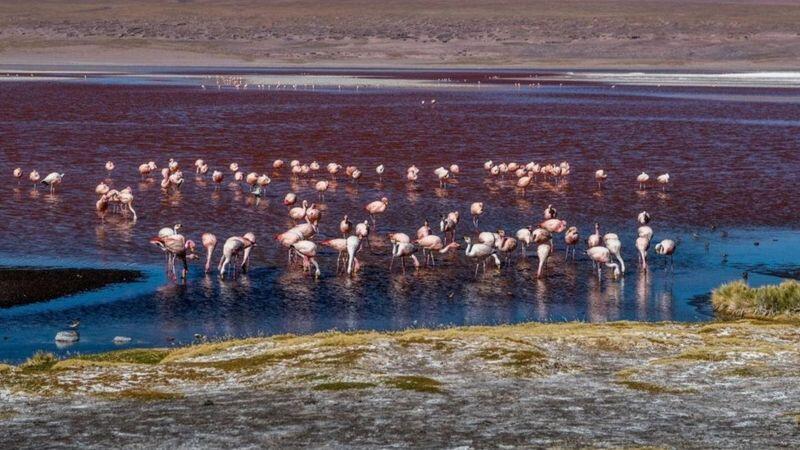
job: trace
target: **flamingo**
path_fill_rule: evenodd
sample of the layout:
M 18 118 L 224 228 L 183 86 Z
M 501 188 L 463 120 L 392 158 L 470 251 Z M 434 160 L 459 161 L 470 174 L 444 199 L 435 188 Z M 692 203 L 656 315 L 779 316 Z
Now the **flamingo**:
M 547 242 L 542 243 L 537 246 L 537 254 L 539 261 L 537 272 L 537 278 L 542 278 L 546 264 L 547 260 L 552 252 L 553 250 L 552 240 L 548 240 Z
M 519 229 L 516 233 L 516 238 L 520 244 L 521 242 L 520 249 L 524 257 L 527 247 L 533 243 L 532 230 L 532 225 L 524 228 Z
M 401 266 L 405 275 L 405 261 L 406 257 L 410 257 L 412 260 L 415 268 L 418 269 L 420 265 L 419 261 L 414 254 L 417 249 L 414 245 L 406 242 L 397 242 L 394 246 L 392 253 L 392 261 L 398 256 L 401 260 Z M 390 263 L 390 272 L 391 270 L 391 261 Z
M 254 172 L 253 172 L 246 174 L 245 181 L 250 187 L 250 192 L 253 192 L 253 190 L 257 183 L 258 178 L 258 174 Z
M 109 192 L 110 188 L 106 183 L 102 182 L 101 182 L 96 186 L 95 191 L 95 193 L 102 196 Z
M 651 217 L 649 213 L 646 211 L 642 211 L 637 217 L 637 222 L 641 225 L 646 225 L 651 221 Z
M 663 173 L 665 174 L 662 174 L 657 177 L 657 181 L 662 187 L 662 191 L 665 192 L 668 184 L 670 180 L 670 175 L 667 173 Z
M 606 180 L 608 176 L 604 169 L 600 169 L 595 172 L 595 180 L 597 181 L 598 185 L 598 189 L 602 189 L 602 185 Z
M 450 173 L 453 175 L 453 179 L 457 178 L 456 177 L 460 172 L 460 167 L 456 164 L 451 164 L 449 168 Z
M 451 238 L 450 240 L 451 242 L 455 241 L 455 232 L 459 219 L 459 213 L 456 211 L 448 213 L 447 215 L 442 215 L 440 221 L 440 231 L 444 233 L 445 239 L 445 243 L 449 234 Z
M 276 159 L 273 163 L 273 169 L 276 171 L 280 170 L 284 165 L 284 161 L 280 159 Z
M 433 171 L 439 179 L 439 187 L 443 187 L 441 188 L 447 187 L 447 180 L 450 176 L 450 171 L 446 169 L 443 167 L 438 167 Z
M 312 204 L 306 211 L 305 217 L 307 222 L 311 224 L 316 228 L 322 215 L 321 210 L 316 207 L 316 204 Z
M 289 217 L 296 223 L 306 218 L 306 213 L 308 209 L 308 202 L 305 200 L 303 200 L 300 207 L 294 207 L 289 210 Z
M 348 255 L 347 274 L 351 275 L 359 270 L 360 264 L 356 256 L 360 248 L 361 244 L 361 239 L 358 235 L 353 235 L 348 237 L 346 241 L 346 246 Z
M 548 205 L 544 211 L 543 215 L 546 221 L 547 220 L 553 219 L 557 218 L 557 211 L 553 206 L 552 204 L 548 204 Z
M 295 204 L 297 199 L 296 194 L 290 192 L 286 194 L 284 198 L 283 203 L 285 206 L 291 206 Z
M 360 178 L 362 174 L 360 170 L 356 169 L 352 172 L 351 177 L 352 179 L 356 184 Z
M 379 182 L 383 183 L 382 182 L 382 176 L 385 170 L 385 166 L 383 164 L 379 164 L 376 168 L 375 170 L 379 177 Z
M 334 180 L 337 173 L 341 170 L 342 166 L 336 163 L 332 162 L 327 165 L 327 170 L 331 176 L 331 179 Z
M 669 256 L 670 265 L 674 269 L 674 254 L 677 245 L 675 241 L 670 239 L 663 239 L 660 243 L 656 244 L 655 248 L 655 252 L 660 255 Z
M 195 246 L 194 242 L 190 240 L 186 240 L 184 236 L 178 233 L 174 233 L 163 237 L 159 236 L 151 239 L 150 242 L 160 248 L 168 254 L 167 266 L 167 270 L 175 280 L 177 278 L 175 273 L 174 262 L 175 258 L 180 258 L 183 264 L 182 278 L 185 278 L 188 271 L 187 252 L 193 255 Z
M 232 265 L 234 272 L 236 267 L 239 254 L 243 252 L 243 261 L 241 265 L 242 269 L 246 268 L 251 248 L 256 245 L 253 233 L 246 233 L 243 237 L 235 236 L 228 238 L 223 245 L 223 254 L 218 265 L 220 278 L 224 278 L 228 265 Z
M 478 220 L 480 216 L 484 213 L 484 202 L 473 202 L 470 207 L 470 212 L 473 218 L 473 224 L 476 230 L 478 228 Z
M 203 159 L 197 159 L 195 162 L 195 166 L 196 174 L 199 174 L 202 166 L 206 164 L 205 163 Z
M 349 220 L 347 215 L 344 215 L 342 220 L 340 221 L 339 225 L 339 229 L 343 236 L 343 237 L 347 237 L 347 236 L 350 232 L 353 226 L 351 221 Z
M 338 252 L 337 261 L 336 272 L 338 275 L 341 262 L 347 258 L 347 238 L 336 238 L 327 240 L 321 242 L 322 245 L 330 248 Z
M 605 246 L 612 254 L 616 258 L 619 263 L 621 273 L 625 273 L 625 267 L 624 262 L 621 257 L 621 242 L 616 234 L 612 233 L 608 233 L 603 236 L 603 241 Z
M 138 170 L 140 174 L 142 180 L 143 180 L 148 176 L 151 174 L 152 170 L 153 170 L 149 164 L 145 163 L 139 165 Z
M 438 252 L 441 254 L 445 254 L 451 250 L 460 249 L 460 245 L 456 242 L 452 242 L 446 245 L 443 244 L 442 239 L 438 236 L 430 234 L 417 239 L 416 243 L 423 249 L 423 254 L 425 257 L 425 263 L 428 264 L 429 258 L 432 266 L 435 266 L 435 261 L 434 252 Z
M 649 249 L 650 243 L 650 239 L 648 236 L 644 236 L 640 234 L 636 240 L 635 245 L 639 253 L 639 260 L 642 266 L 642 270 L 646 272 L 647 270 L 647 252 Z M 643 226 L 639 229 L 644 228 Z
M 421 227 L 417 229 L 416 236 L 418 240 L 430 235 L 431 235 L 431 229 L 427 220 L 428 219 L 426 219 Z
M 314 274 L 315 278 L 319 278 L 321 274 L 319 266 L 316 260 L 317 245 L 313 242 L 308 240 L 301 240 L 291 245 L 291 250 L 295 252 L 303 258 L 303 265 L 304 271 L 310 270 L 309 264 L 313 264 L 315 268 L 315 272 Z
M 380 200 L 374 201 L 366 205 L 365 209 L 368 214 L 372 220 L 373 227 L 376 227 L 375 215 L 384 213 L 388 205 L 388 200 L 386 197 L 382 197 Z
M 498 250 L 506 255 L 506 262 L 508 266 L 511 256 L 516 249 L 518 244 L 517 240 L 511 237 L 506 237 L 503 232 L 501 234 L 499 243 L 497 244 Z
M 107 161 L 105 164 L 105 168 L 108 173 L 109 178 L 111 176 L 111 172 L 114 170 L 115 166 L 115 164 L 111 161 Z
M 637 181 L 639 185 L 639 190 L 644 190 L 650 178 L 648 174 L 644 172 L 643 172 L 637 176 Z
M 169 172 L 173 172 L 173 173 L 179 170 L 179 163 L 175 160 L 171 158 L 170 158 L 168 162 L 168 168 Z
M 410 238 L 407 234 L 403 233 L 389 233 L 388 236 L 389 240 L 392 244 L 392 256 L 389 267 L 391 271 L 393 261 L 395 257 L 394 253 L 396 249 L 399 244 L 406 244 L 410 243 Z
M 494 165 L 492 160 L 486 160 L 488 161 L 484 162 L 483 166 L 486 171 L 490 171 Z
M 601 245 L 601 239 L 600 228 L 599 223 L 595 223 L 595 233 L 591 235 L 587 239 L 587 247 L 589 248 L 596 247 Z
M 204 233 L 201 238 L 202 244 L 206 251 L 205 273 L 209 273 L 212 259 L 212 255 L 215 248 L 217 244 L 217 239 L 215 235 L 211 233 Z
M 419 169 L 415 166 L 412 165 L 412 166 L 407 169 L 407 173 L 406 176 L 407 180 L 411 182 L 412 183 L 416 182 L 418 178 Z
M 222 171 L 214 170 L 212 174 L 212 179 L 216 184 L 216 188 L 214 189 L 218 189 L 221 184 L 223 180 L 223 175 Z
M 371 228 L 368 220 L 364 220 L 366 221 L 356 224 L 356 225 L 354 234 L 362 240 L 366 242 L 367 247 L 369 247 L 369 236 Z
M 482 262 L 485 273 L 486 260 L 491 257 L 493 258 L 497 266 L 500 267 L 501 263 L 499 258 L 496 253 L 496 250 L 491 246 L 480 243 L 473 244 L 470 237 L 466 236 L 465 235 L 464 240 L 466 244 L 465 255 L 476 262 L 475 276 L 477 277 L 479 267 Z
M 570 247 L 572 249 L 572 253 L 573 261 L 575 258 L 575 248 L 580 239 L 579 233 L 577 227 L 571 226 L 573 227 L 568 228 L 564 237 L 566 245 L 565 259 L 569 254 Z
M 600 246 L 596 246 L 588 249 L 587 254 L 597 267 L 598 279 L 600 281 L 602 274 L 602 266 L 603 264 L 613 269 L 613 273 L 612 278 L 616 280 L 620 275 L 620 270 L 618 265 L 612 261 L 612 254 L 608 248 Z
M 239 171 L 239 166 L 237 163 L 233 162 L 234 163 L 230 163 L 229 168 L 231 172 L 235 172 L 234 173 Z
M 56 185 L 61 183 L 64 175 L 63 173 L 52 172 L 45 177 L 41 182 L 43 184 L 50 187 L 51 195 L 54 194 Z M 34 174 L 32 173 L 31 177 Z M 36 175 L 38 176 L 38 172 Z
M 117 198 L 121 205 L 123 213 L 126 211 L 130 211 L 133 215 L 133 221 L 136 222 L 137 220 L 137 214 L 133 207 L 133 203 L 134 197 L 132 191 L 130 187 L 127 187 L 118 193 Z
M 17 180 L 19 185 L 23 173 L 21 168 L 18 167 L 13 170 L 13 175 Z
M 527 193 L 528 188 L 533 180 L 533 173 L 530 172 L 522 174 L 517 181 L 517 187 L 522 189 L 522 195 L 524 198 L 526 191 Z
M 33 187 L 34 189 L 38 189 L 39 185 L 39 172 L 32 170 L 30 174 L 28 174 L 28 179 L 33 183 Z
M 315 185 L 315 189 L 318 193 L 319 194 L 319 198 L 324 201 L 324 194 L 328 188 L 330 183 L 326 180 L 319 180 L 321 181 L 317 181 Z

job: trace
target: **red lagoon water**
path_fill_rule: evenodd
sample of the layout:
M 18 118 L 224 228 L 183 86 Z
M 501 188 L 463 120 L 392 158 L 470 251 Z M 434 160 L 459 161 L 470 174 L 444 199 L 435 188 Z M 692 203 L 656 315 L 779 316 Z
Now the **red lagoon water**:
M 113 298 L 68 300 L 0 314 L 0 326 L 15 336 L 0 344 L 0 356 L 14 357 L 47 343 L 70 316 L 90 317 L 80 349 L 105 349 L 114 335 L 128 333 L 143 345 L 164 343 L 202 330 L 208 335 L 304 332 L 333 328 L 393 328 L 534 320 L 702 320 L 710 317 L 707 303 L 697 299 L 716 285 L 749 270 L 766 274 L 755 282 L 775 281 L 770 273 L 791 271 L 800 216 L 793 204 L 799 193 L 800 94 L 789 89 L 645 87 L 552 84 L 534 88 L 506 86 L 367 88 L 200 89 L 199 82 L 174 85 L 128 82 L 39 82 L 0 82 L 0 229 L 0 252 L 8 265 L 33 259 L 39 265 L 141 266 L 157 274 L 146 284 L 115 291 Z M 487 211 L 480 221 L 481 229 L 510 231 L 540 222 L 543 208 L 550 203 L 586 237 L 597 220 L 605 231 L 619 233 L 629 270 L 623 282 L 597 281 L 585 256 L 566 263 L 560 253 L 554 257 L 546 280 L 535 280 L 535 255 L 476 279 L 464 255 L 446 257 L 441 268 L 411 274 L 389 273 L 385 232 L 413 232 L 426 219 L 435 223 L 441 213 L 457 209 L 467 216 L 470 202 L 484 201 Z M 334 275 L 335 255 L 322 255 L 323 277 L 319 282 L 285 266 L 285 251 L 270 239 L 291 225 L 281 200 L 288 190 L 323 205 L 319 240 L 335 236 L 342 214 L 363 221 L 365 204 L 386 195 L 389 210 L 379 218 L 373 253 L 364 254 L 365 272 L 351 281 Z M 252 230 L 260 240 L 252 272 L 230 283 L 203 277 L 194 266 L 186 286 L 173 286 L 157 269 L 164 255 L 147 242 L 161 227 L 180 222 L 191 239 L 209 230 L 222 239 Z M 655 239 L 680 238 L 675 274 L 657 270 L 648 276 L 638 273 L 634 245 L 637 213 L 643 209 L 652 213 Z M 569 162 L 573 172 L 562 186 L 538 179 L 524 197 L 508 179 L 488 178 L 481 165 L 486 161 Z M 334 182 L 322 203 L 312 186 L 325 172 L 294 181 L 287 171 L 274 173 L 271 166 L 275 158 L 359 166 L 365 174 L 357 185 L 343 180 Z M 102 223 L 94 211 L 94 185 L 108 177 L 102 166 L 109 159 L 117 165 L 108 182 L 117 188 L 132 186 L 139 219 L 136 223 L 115 216 Z M 157 180 L 140 180 L 137 165 L 154 159 L 161 168 L 170 157 L 182 163 L 187 180 L 179 193 L 162 193 Z M 244 171 L 269 173 L 273 181 L 260 203 L 233 181 L 227 165 L 236 161 Z M 27 183 L 28 171 L 66 173 L 54 196 Z M 669 171 L 672 182 L 665 193 L 656 187 L 639 192 L 635 179 L 642 170 L 654 176 Z M 227 175 L 219 191 L 209 179 L 195 178 L 192 165 L 198 157 Z M 438 188 L 433 168 L 458 163 L 462 172 L 447 190 Z M 405 169 L 413 163 L 421 169 L 420 182 L 412 187 L 404 180 Z M 610 174 L 602 192 L 598 192 L 592 174 L 601 167 Z M 19 186 L 10 175 L 19 166 L 26 174 Z M 379 163 L 387 167 L 381 183 L 373 170 Z M 461 226 L 458 236 L 474 233 L 470 226 Z

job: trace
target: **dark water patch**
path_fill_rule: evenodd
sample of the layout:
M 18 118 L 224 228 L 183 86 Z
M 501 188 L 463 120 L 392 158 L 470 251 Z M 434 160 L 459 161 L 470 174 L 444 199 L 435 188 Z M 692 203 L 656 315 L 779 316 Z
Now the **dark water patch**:
M 0 267 L 0 308 L 6 308 L 51 300 L 56 298 L 99 289 L 112 284 L 133 282 L 139 280 L 142 276 L 141 272 L 130 270 L 75 268 L 44 268 L 22 267 Z

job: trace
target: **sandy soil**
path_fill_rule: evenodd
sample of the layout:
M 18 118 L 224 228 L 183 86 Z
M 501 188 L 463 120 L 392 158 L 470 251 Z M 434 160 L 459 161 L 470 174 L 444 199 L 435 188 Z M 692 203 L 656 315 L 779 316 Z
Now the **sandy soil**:
M 417 0 L 397 2 L 362 0 L 232 0 L 228 1 L 92 0 L 78 2 L 6 0 L 0 3 L 0 61 L 4 64 L 99 64 L 199 65 L 428 66 L 515 66 L 597 68 L 685 68 L 722 70 L 797 69 L 800 65 L 800 3 L 789 0 L 729 0 L 721 3 L 704 0 L 566 0 L 557 2 L 545 0 Z
M 327 447 L 375 448 L 391 445 L 416 448 L 491 447 L 613 447 L 646 446 L 689 448 L 771 448 L 800 446 L 800 337 L 796 323 L 738 321 L 703 324 L 537 324 L 410 331 L 390 334 L 370 333 L 283 336 L 205 344 L 173 350 L 132 350 L 57 362 L 45 359 L 16 368 L 0 366 L 0 446 L 105 448 L 122 446 L 154 448 Z

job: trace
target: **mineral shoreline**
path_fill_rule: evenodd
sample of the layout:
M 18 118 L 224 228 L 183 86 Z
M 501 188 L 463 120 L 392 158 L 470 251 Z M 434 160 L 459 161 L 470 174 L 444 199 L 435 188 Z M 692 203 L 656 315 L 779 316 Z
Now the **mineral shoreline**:
M 325 333 L 307 336 L 292 335 L 206 343 L 175 349 L 134 349 L 58 361 L 41 355 L 18 367 L 0 366 L 0 445 L 32 447 L 59 445 L 95 448 L 124 446 L 165 447 L 332 447 L 371 448 L 388 446 L 438 448 L 461 446 L 482 447 L 613 447 L 646 446 L 693 448 L 767 448 L 800 446 L 800 338 L 796 322 L 741 320 L 697 324 L 620 322 L 600 324 L 528 324 L 395 332 Z

